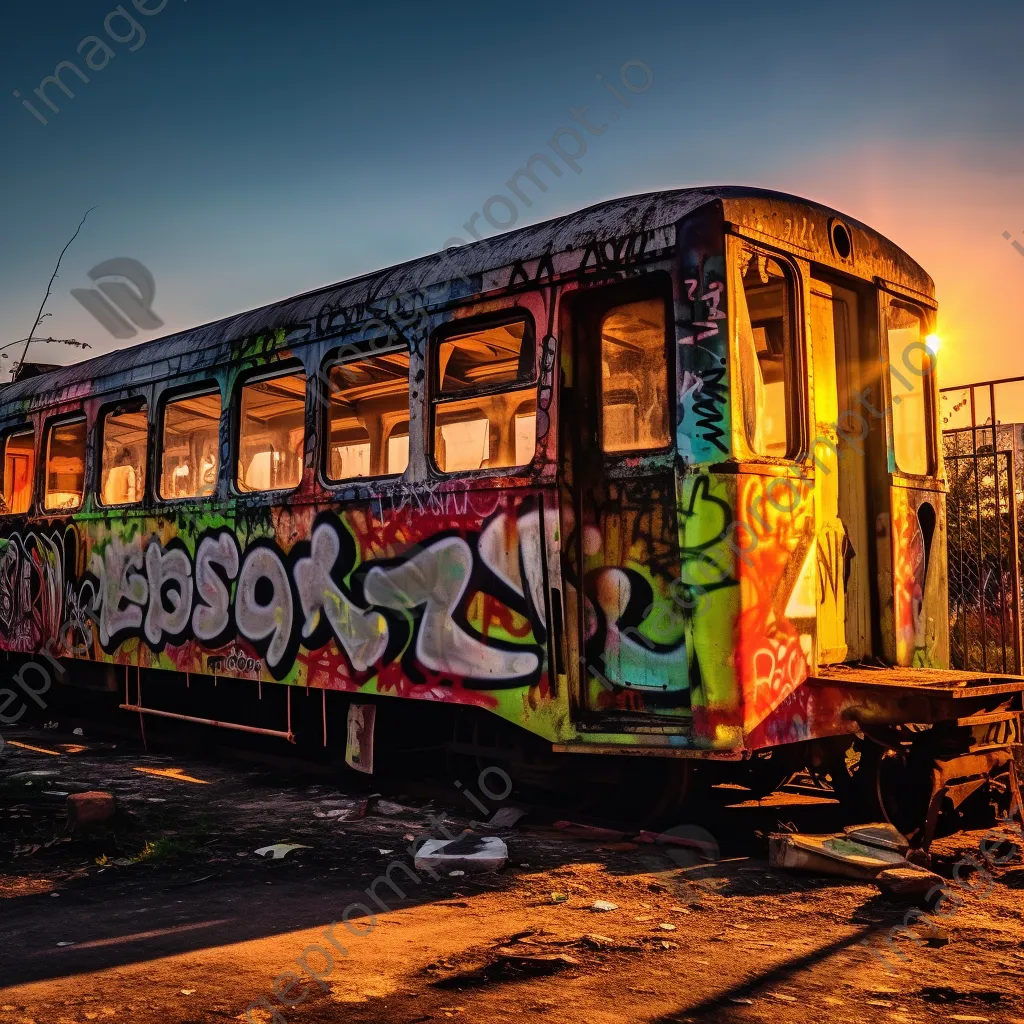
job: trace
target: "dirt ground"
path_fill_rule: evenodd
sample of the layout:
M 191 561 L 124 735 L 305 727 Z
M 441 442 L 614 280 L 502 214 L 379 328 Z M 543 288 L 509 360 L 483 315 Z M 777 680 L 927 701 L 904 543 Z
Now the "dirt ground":
M 351 776 L 343 782 L 208 756 L 145 755 L 136 743 L 103 741 L 54 730 L 7 732 L 0 772 L 0 1024 L 260 1022 L 307 1024 L 332 1021 L 410 1024 L 436 1020 L 580 1022 L 925 1021 L 1024 1022 L 1024 868 L 1019 855 L 985 877 L 967 863 L 984 834 L 963 833 L 938 842 L 934 868 L 950 879 L 943 916 L 888 937 L 911 909 L 867 885 L 769 869 L 765 835 L 781 825 L 826 832 L 840 824 L 835 802 L 791 793 L 729 807 L 726 793 L 699 822 L 721 843 L 720 859 L 706 862 L 690 851 L 602 836 L 586 839 L 564 834 L 534 812 L 506 830 L 475 825 L 456 789 L 432 801 L 392 789 L 381 799 Z M 409 848 L 418 839 L 467 830 L 504 837 L 511 857 L 501 873 L 412 878 Z M 120 810 L 109 828 L 77 839 L 65 833 L 66 794 L 92 789 L 115 792 Z M 389 868 L 405 899 L 378 885 L 387 912 L 373 906 L 365 890 Z M 303 844 L 282 860 L 262 860 L 253 851 L 279 842 Z M 344 821 L 361 800 L 368 800 L 365 817 Z M 599 913 L 596 900 L 616 907 Z

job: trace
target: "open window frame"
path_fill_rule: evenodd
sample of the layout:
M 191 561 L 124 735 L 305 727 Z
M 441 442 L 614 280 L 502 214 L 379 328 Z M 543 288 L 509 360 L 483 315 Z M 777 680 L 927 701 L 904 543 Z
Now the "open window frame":
M 731 297 L 729 304 L 730 359 L 735 367 L 734 407 L 739 414 L 739 429 L 733 433 L 742 446 L 736 454 L 744 462 L 778 465 L 804 465 L 809 458 L 808 338 L 805 321 L 804 274 L 799 263 L 788 254 L 742 236 L 730 235 L 728 241 L 729 280 Z M 755 327 L 743 281 L 744 251 L 750 252 L 752 258 L 773 262 L 782 270 L 786 301 L 783 317 L 783 383 L 785 388 L 787 446 L 785 454 L 773 454 L 759 451 L 756 444 L 757 423 L 763 412 L 758 403 L 754 378 L 747 380 L 748 375 L 760 372 L 754 331 Z M 740 316 L 745 312 L 751 331 L 749 351 L 745 351 Z M 791 363 L 787 381 L 784 346 L 789 340 Z
M 105 404 L 98 410 L 96 422 L 96 454 L 93 486 L 97 507 L 105 509 L 135 508 L 146 503 L 149 495 L 157 491 L 153 485 L 154 475 L 153 420 L 148 399 L 142 395 L 130 397 Z M 143 463 L 144 479 L 138 498 L 134 502 L 106 503 L 103 499 L 104 452 L 107 439 L 107 420 L 109 416 L 131 414 L 145 411 L 146 421 L 146 446 Z
M 264 499 L 271 501 L 294 492 L 300 488 L 305 471 L 305 453 L 309 427 L 310 378 L 304 365 L 296 358 L 256 368 L 240 377 L 235 383 L 230 403 L 230 467 L 220 469 L 228 474 L 231 497 L 248 501 Z M 299 454 L 300 462 L 298 481 L 292 486 L 246 489 L 239 486 L 239 465 L 242 452 L 242 418 L 243 394 L 247 387 L 301 374 L 304 379 L 302 410 L 302 441 Z
M 677 392 L 676 380 L 674 324 L 670 281 L 664 275 L 656 274 L 649 279 L 609 289 L 590 312 L 598 350 L 592 355 L 597 361 L 599 372 L 596 400 L 597 429 L 596 438 L 603 460 L 609 464 L 669 454 L 674 451 L 675 443 Z M 664 376 L 661 382 L 664 386 L 665 440 L 659 444 L 644 444 L 618 445 L 611 443 L 610 412 L 618 403 L 611 400 L 622 392 L 609 387 L 604 374 L 606 324 L 612 314 L 646 303 L 659 305 L 662 318 L 662 351 L 664 366 Z M 637 412 L 638 416 L 642 399 L 638 398 Z
M 319 473 L 322 486 L 332 490 L 372 487 L 381 481 L 397 481 L 408 475 L 415 456 L 411 449 L 413 413 L 411 405 L 411 355 L 408 345 L 390 344 L 377 347 L 361 342 L 343 345 L 330 353 L 322 362 L 319 375 L 323 391 L 322 410 L 319 419 L 320 434 L 323 440 L 319 460 Z M 406 399 L 403 411 L 391 410 L 388 415 L 395 418 L 381 438 L 380 444 L 385 456 L 391 440 L 397 436 L 396 432 L 404 423 L 406 435 L 410 437 L 410 448 L 406 467 L 400 472 L 372 473 L 346 477 L 335 477 L 331 471 L 332 439 L 332 412 L 331 399 L 336 390 L 332 383 L 332 373 L 345 367 L 403 355 L 406 360 L 405 393 Z M 396 373 L 396 379 L 401 379 L 401 375 Z M 372 437 L 365 442 L 372 444 Z
M 150 471 L 152 492 L 159 503 L 173 505 L 216 501 L 221 496 L 225 469 L 221 458 L 222 436 L 225 410 L 224 393 L 217 379 L 202 378 L 194 382 L 166 390 L 157 397 L 158 413 L 155 419 L 157 434 L 151 446 L 152 452 Z M 166 426 L 168 408 L 179 401 L 216 395 L 221 407 L 218 422 L 217 449 L 217 465 L 212 493 L 207 494 L 167 496 L 163 493 Z
M 65 414 L 59 414 L 45 420 L 42 433 L 43 439 L 39 454 L 42 455 L 41 466 L 37 467 L 37 478 L 41 477 L 42 486 L 39 495 L 39 504 L 42 512 L 49 516 L 71 514 L 81 511 L 85 504 L 89 488 L 88 470 L 89 424 L 84 411 L 78 411 Z M 51 505 L 49 501 L 50 487 L 49 488 L 51 453 L 50 449 L 56 432 L 62 428 L 81 424 L 83 428 L 81 446 L 81 490 L 77 503 L 64 505 Z
M 31 515 L 38 498 L 39 454 L 38 433 L 37 425 L 30 421 L 12 424 L 0 431 L 0 469 L 0 500 L 2 504 L 0 511 L 0 517 L 23 516 Z M 29 493 L 27 507 L 23 510 L 11 510 L 6 503 L 7 473 L 7 445 L 12 438 L 21 435 L 32 435 L 32 454 L 28 477 L 28 485 Z
M 940 446 L 936 358 L 925 340 L 934 328 L 936 313 L 934 308 L 885 286 L 880 291 L 880 326 L 884 341 L 883 392 L 886 396 L 886 407 L 889 435 L 890 473 L 893 477 L 922 482 L 933 481 L 939 472 L 939 454 Z M 905 468 L 907 455 L 899 438 L 909 436 L 898 428 L 904 425 L 908 407 L 906 390 L 896 391 L 894 378 L 904 387 L 916 377 L 921 377 L 921 393 L 924 414 L 922 431 L 926 466 L 924 472 Z M 892 310 L 899 310 L 916 318 L 919 325 L 917 339 L 904 346 L 904 351 L 894 351 L 894 329 L 890 323 Z M 922 352 L 922 369 L 916 369 L 907 354 L 915 348 Z
M 442 469 L 437 460 L 438 412 L 445 407 L 503 395 L 522 394 L 524 402 L 533 401 L 533 417 L 536 425 L 537 396 L 539 380 L 537 336 L 534 315 L 521 305 L 500 311 L 470 316 L 444 324 L 432 333 L 428 350 L 428 377 L 430 384 L 426 430 L 427 464 L 431 471 L 446 478 L 468 475 L 475 477 L 501 477 L 522 473 L 530 469 L 536 461 L 536 426 L 534 426 L 534 445 L 528 460 L 521 464 L 459 469 Z M 465 337 L 516 324 L 524 324 L 516 377 L 511 380 L 503 379 L 494 383 L 463 387 L 443 391 L 443 369 L 440 354 L 443 345 Z M 515 422 L 518 412 L 511 415 L 512 439 L 515 440 Z

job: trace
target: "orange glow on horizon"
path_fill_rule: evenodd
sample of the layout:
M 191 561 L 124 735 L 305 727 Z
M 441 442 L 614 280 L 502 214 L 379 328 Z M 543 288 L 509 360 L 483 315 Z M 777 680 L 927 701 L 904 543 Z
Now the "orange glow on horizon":
M 881 232 L 913 257 L 935 280 L 941 330 L 942 362 L 938 384 L 943 387 L 1024 374 L 1024 345 L 1019 333 L 1024 314 L 1024 145 L 978 140 L 967 145 L 954 143 L 924 145 L 894 138 L 878 139 L 816 157 L 803 154 L 763 184 L 825 203 Z

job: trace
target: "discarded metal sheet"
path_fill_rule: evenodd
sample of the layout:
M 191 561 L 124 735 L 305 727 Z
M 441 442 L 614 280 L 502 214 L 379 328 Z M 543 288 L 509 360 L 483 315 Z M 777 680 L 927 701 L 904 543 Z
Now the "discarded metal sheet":
M 848 826 L 844 827 L 844 833 L 849 839 L 877 848 L 892 850 L 906 857 L 910 844 L 906 837 L 890 824 L 886 823 L 873 823 L 864 825 Z
M 907 866 L 907 860 L 897 852 L 855 841 L 842 834 L 822 835 L 777 834 L 769 836 L 769 860 L 772 867 L 805 871 L 848 878 L 859 881 L 873 881 L 880 872 L 889 868 Z

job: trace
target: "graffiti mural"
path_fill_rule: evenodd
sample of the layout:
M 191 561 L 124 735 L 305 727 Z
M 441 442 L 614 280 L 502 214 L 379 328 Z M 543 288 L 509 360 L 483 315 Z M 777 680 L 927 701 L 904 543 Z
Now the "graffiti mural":
M 314 520 L 310 540 L 297 542 L 287 552 L 271 539 L 261 538 L 243 548 L 235 532 L 222 526 L 200 534 L 193 552 L 177 537 L 165 544 L 155 535 L 137 534 L 126 542 L 114 536 L 90 555 L 89 570 L 78 583 L 77 596 L 96 614 L 98 644 L 108 656 L 134 638 L 156 653 L 194 641 L 211 650 L 240 641 L 253 650 L 275 681 L 292 674 L 300 648 L 312 653 L 332 643 L 347 663 L 349 679 L 362 679 L 408 647 L 420 668 L 472 688 L 495 689 L 535 685 L 544 669 L 544 615 L 538 608 L 539 582 L 519 567 L 537 565 L 529 549 L 536 546 L 538 512 L 527 509 L 515 522 L 528 552 L 507 551 L 509 513 L 499 512 L 477 536 L 438 535 L 396 557 L 361 561 L 354 535 L 337 514 L 325 511 Z M 472 600 L 478 594 L 527 618 L 537 626 L 533 643 L 505 641 L 493 634 L 481 637 L 467 615 Z M 51 578 L 44 567 L 39 579 Z
M 893 489 L 892 542 L 893 560 L 894 610 L 897 664 L 924 666 L 930 665 L 929 645 L 935 641 L 930 636 L 926 619 L 926 573 L 928 569 L 927 545 L 920 517 L 910 500 L 907 490 Z M 933 608 L 932 615 L 934 624 L 935 613 Z
M 501 692 L 547 686 L 545 593 L 541 574 L 541 516 L 534 501 L 507 502 L 475 532 L 450 527 L 417 543 L 390 543 L 393 553 L 383 555 L 374 550 L 396 524 L 373 523 L 376 539 L 360 534 L 361 525 L 331 511 L 322 511 L 312 519 L 309 537 L 286 549 L 270 536 L 244 543 L 236 530 L 223 525 L 205 529 L 193 538 L 162 538 L 142 529 L 106 532 L 88 553 L 86 572 L 76 573 L 75 530 L 65 534 L 14 533 L 0 543 L 0 647 L 28 651 L 44 637 L 56 635 L 69 607 L 78 608 L 85 638 L 98 659 L 139 665 L 351 689 L 373 689 L 498 706 Z M 558 519 L 550 511 L 546 518 L 550 544 Z
M 761 722 L 807 678 L 813 655 L 813 640 L 816 611 L 816 554 L 811 486 L 807 481 L 778 478 L 741 477 L 737 498 L 747 539 L 738 561 L 743 606 L 736 627 L 737 658 L 745 685 L 744 723 L 749 732 Z
M 64 530 L 29 529 L 0 540 L 0 649 L 19 651 L 39 650 L 49 640 L 71 652 L 87 634 L 88 622 L 74 579 L 78 545 L 78 533 L 71 528 Z

